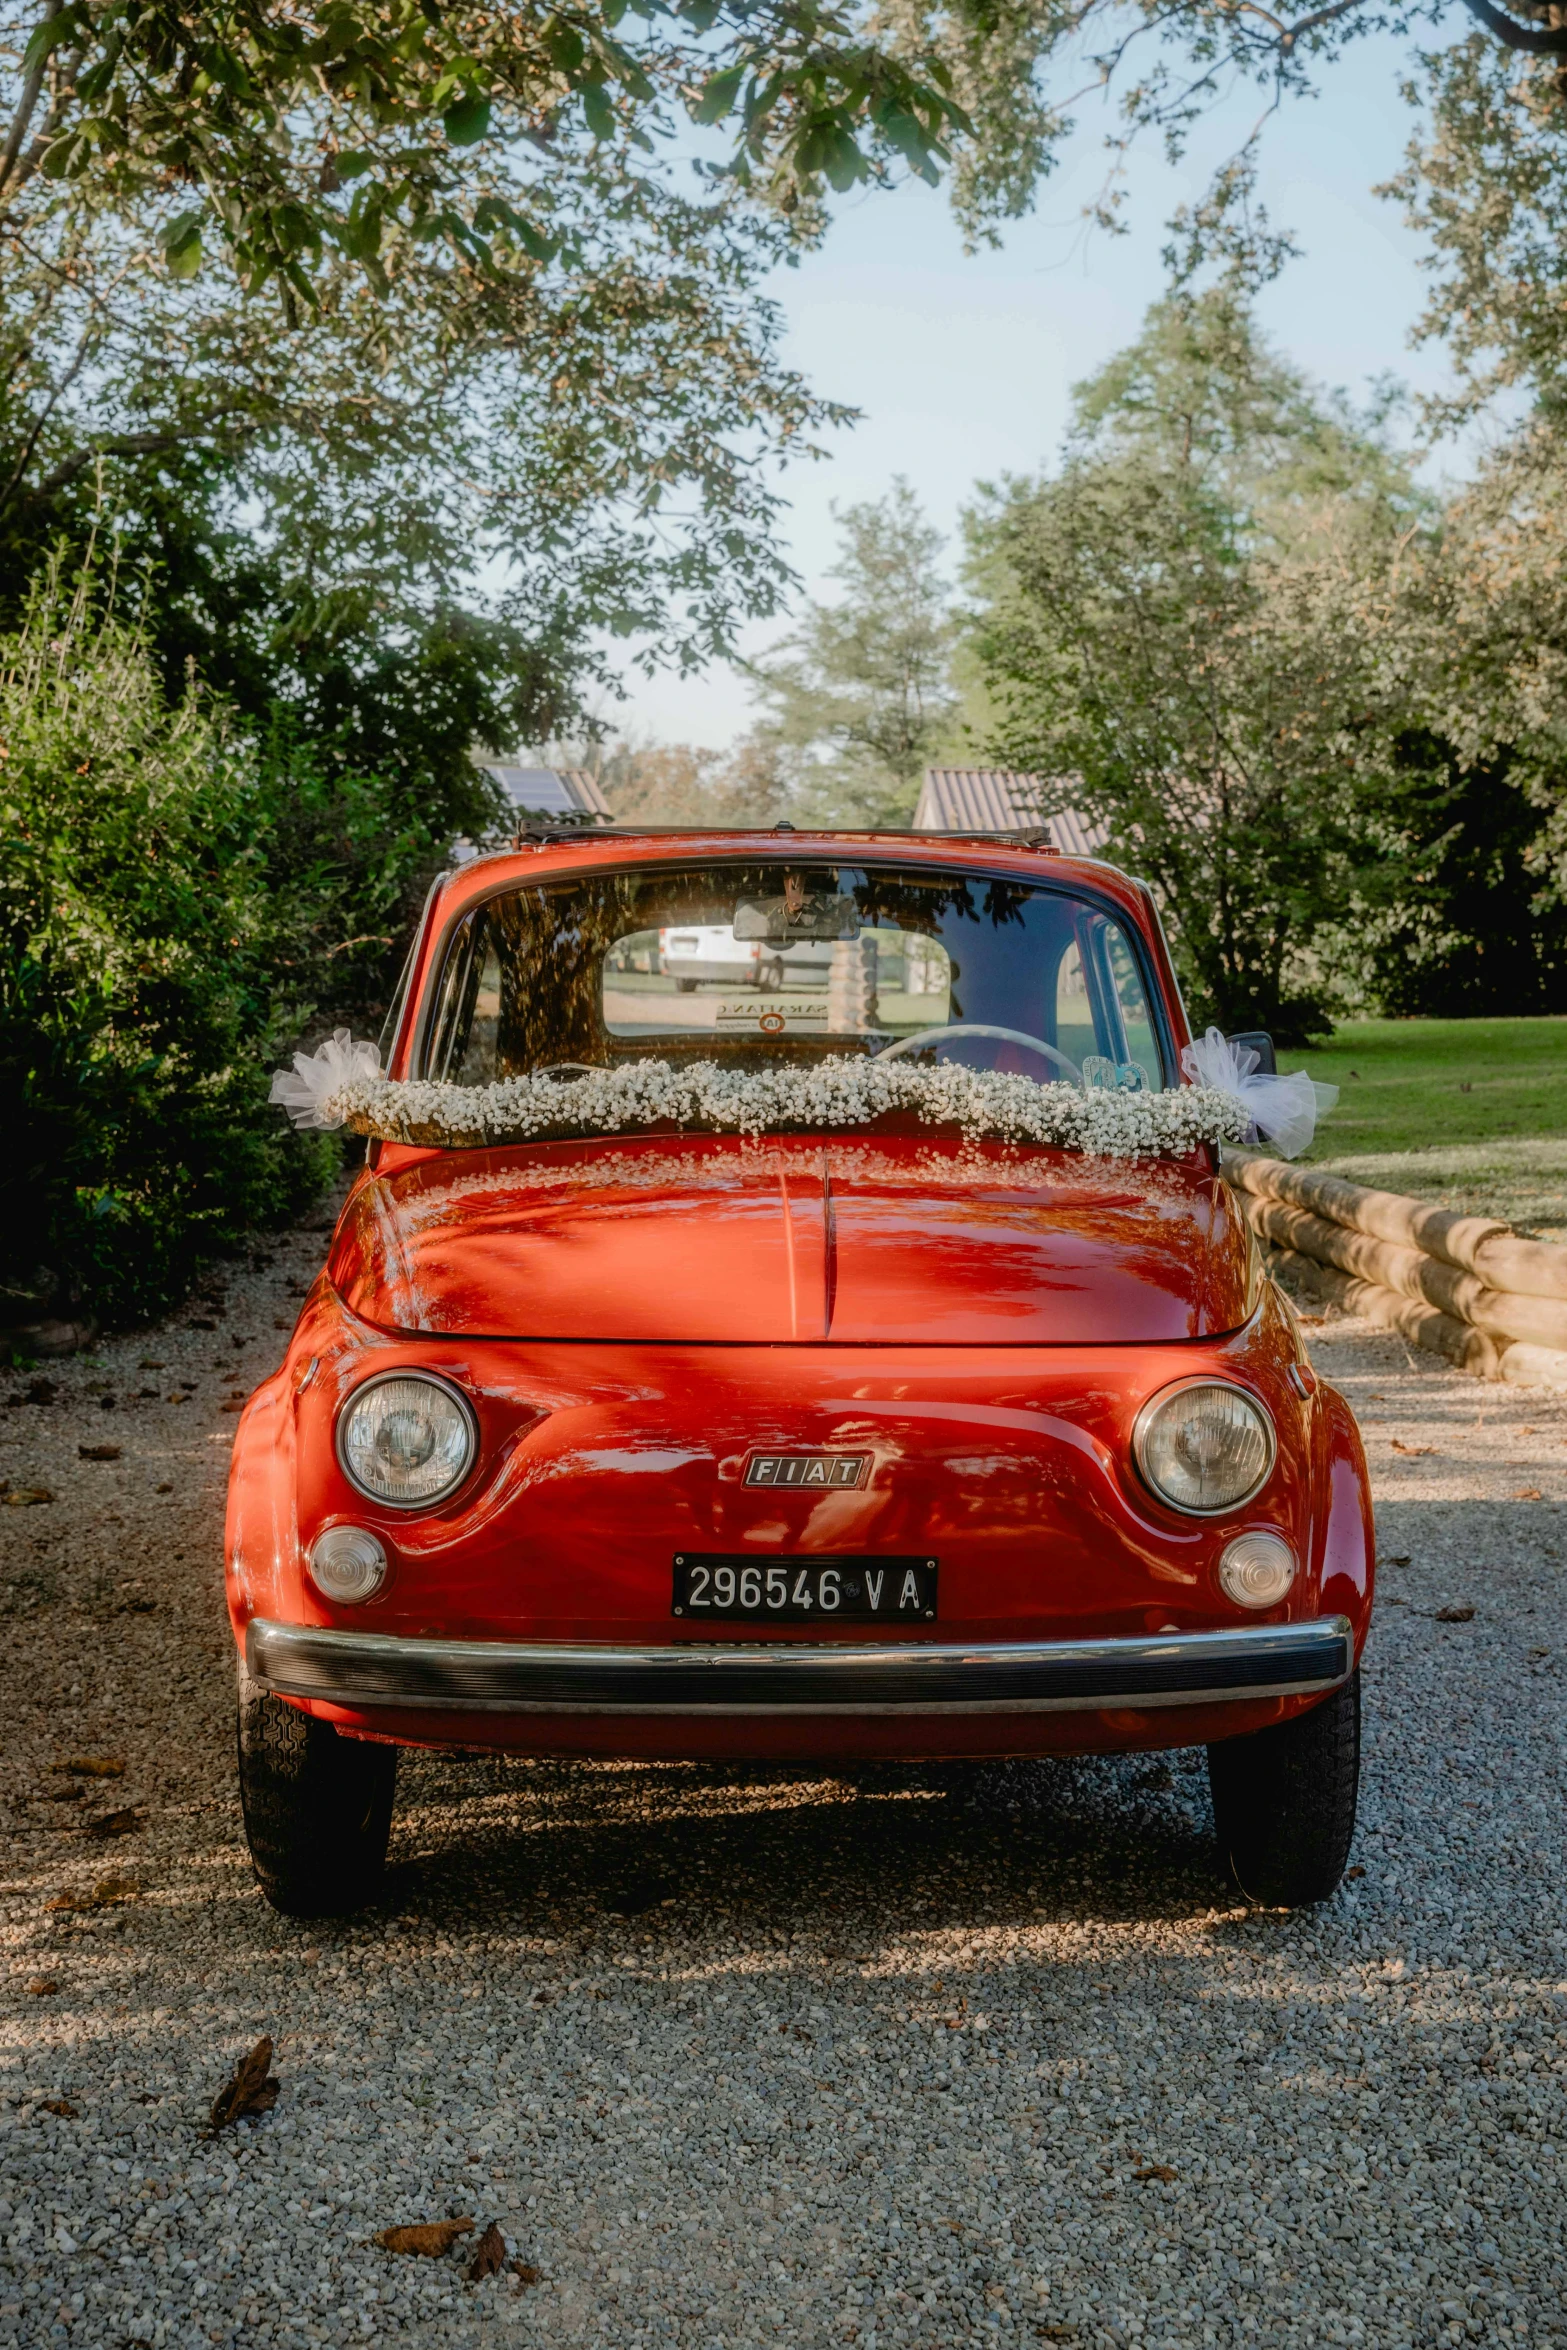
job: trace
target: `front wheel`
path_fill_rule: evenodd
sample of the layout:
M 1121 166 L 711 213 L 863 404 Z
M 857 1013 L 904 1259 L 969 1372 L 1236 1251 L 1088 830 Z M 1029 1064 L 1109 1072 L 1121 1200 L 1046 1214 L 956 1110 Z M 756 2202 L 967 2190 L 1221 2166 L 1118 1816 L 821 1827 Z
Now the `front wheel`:
M 285 1915 L 302 1918 L 350 1914 L 374 1898 L 383 1878 L 398 1764 L 396 1747 L 351 1739 L 268 1693 L 241 1674 L 238 1710 L 238 1765 L 243 1816 L 254 1872 L 269 1903 Z
M 1345 1685 L 1305 1713 L 1259 1731 L 1210 1745 L 1207 1752 L 1217 1838 L 1238 1885 L 1250 1899 L 1268 1906 L 1292 1908 L 1325 1900 L 1337 1888 L 1347 1860 L 1356 1820 L 1360 1750 L 1359 1670 Z

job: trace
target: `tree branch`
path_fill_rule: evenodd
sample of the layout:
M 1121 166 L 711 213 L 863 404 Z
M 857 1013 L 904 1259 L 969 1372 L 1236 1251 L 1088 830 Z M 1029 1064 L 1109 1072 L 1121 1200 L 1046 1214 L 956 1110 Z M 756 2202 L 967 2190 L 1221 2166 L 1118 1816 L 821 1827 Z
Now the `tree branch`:
M 1485 0 L 1464 0 L 1464 4 L 1476 18 L 1506 46 L 1514 50 L 1536 55 L 1567 55 L 1567 26 L 1549 27 L 1530 27 L 1521 25 Z
M 25 76 L 17 108 L 0 161 L 0 192 L 4 189 L 11 176 L 40 96 L 48 63 L 46 51 Z M 46 0 L 39 29 L 56 19 L 61 13 L 63 0 Z

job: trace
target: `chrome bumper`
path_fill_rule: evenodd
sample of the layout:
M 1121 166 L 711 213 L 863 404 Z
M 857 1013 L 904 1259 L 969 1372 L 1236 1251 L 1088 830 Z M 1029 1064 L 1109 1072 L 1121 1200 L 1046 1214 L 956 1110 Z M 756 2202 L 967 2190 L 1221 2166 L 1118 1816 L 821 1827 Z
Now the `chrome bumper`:
M 1153 1637 L 984 1645 L 756 1644 L 627 1648 L 406 1638 L 252 1620 L 246 1636 L 249 1675 L 271 1691 L 350 1707 L 430 1708 L 456 1712 L 782 1715 L 1010 1713 L 1201 1705 L 1325 1692 L 1348 1679 L 1354 1663 L 1351 1625 L 1337 1617 L 1301 1623 Z

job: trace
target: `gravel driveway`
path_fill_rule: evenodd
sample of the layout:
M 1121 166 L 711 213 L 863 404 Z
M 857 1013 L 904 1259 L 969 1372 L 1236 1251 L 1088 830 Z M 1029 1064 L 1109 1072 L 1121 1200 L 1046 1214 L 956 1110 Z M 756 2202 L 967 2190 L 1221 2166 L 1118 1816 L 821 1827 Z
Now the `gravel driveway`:
M 1480 1387 L 1353 1323 L 1315 1330 L 1319 1362 L 1362 1414 L 1378 1489 L 1384 1592 L 1367 1668 L 1369 1764 L 1354 1876 L 1320 1912 L 1248 1914 L 1217 1873 L 1201 1759 L 811 1772 L 412 1759 L 405 1765 L 386 1910 L 347 1926 L 291 1926 L 264 1907 L 245 1864 L 230 1763 L 230 1647 L 218 1600 L 228 1402 L 270 1366 L 322 1241 L 306 1234 L 231 1277 L 228 1298 L 49 1374 L 59 1393 L 0 1412 L 0 1580 L 5 1847 L 0 2085 L 0 2344 L 281 2344 L 927 2345 L 1529 2342 L 1562 2337 L 1567 1955 L 1562 1894 L 1562 1551 L 1567 1411 L 1549 1399 Z M 235 2061 L 265 2032 L 276 2040 L 276 2109 L 212 2139 L 204 2117 Z M 385 2227 L 451 2216 L 477 2223 L 443 2258 L 395 2255 L 371 2241 Z M 483 2283 L 465 2281 L 479 2232 L 498 2220 L 508 2262 Z M 91 1779 L 59 1764 L 123 1759 L 124 1775 Z M 108 1886 L 99 1909 L 49 1906 Z

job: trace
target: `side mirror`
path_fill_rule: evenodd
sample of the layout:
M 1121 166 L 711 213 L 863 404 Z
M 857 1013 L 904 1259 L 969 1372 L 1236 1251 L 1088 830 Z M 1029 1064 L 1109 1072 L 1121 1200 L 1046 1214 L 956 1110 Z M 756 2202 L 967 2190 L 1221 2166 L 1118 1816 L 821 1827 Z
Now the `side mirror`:
M 1255 1051 L 1259 1055 L 1258 1066 L 1254 1074 L 1274 1076 L 1277 1072 L 1275 1045 L 1271 1036 L 1267 1031 L 1249 1031 L 1232 1033 L 1227 1041 L 1236 1047 Z

